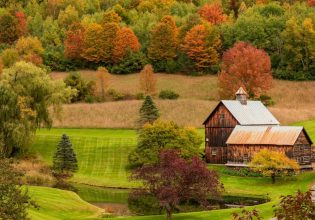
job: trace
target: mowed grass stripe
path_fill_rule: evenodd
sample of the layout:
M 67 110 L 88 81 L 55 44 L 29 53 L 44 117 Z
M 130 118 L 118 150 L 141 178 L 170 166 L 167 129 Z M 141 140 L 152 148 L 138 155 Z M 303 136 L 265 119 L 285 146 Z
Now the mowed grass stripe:
M 134 183 L 131 184 L 128 179 L 129 173 L 126 168 L 127 165 L 128 155 L 131 150 L 135 148 L 136 144 L 136 138 L 112 138 L 90 137 L 85 136 L 81 137 L 74 136 L 70 136 L 70 139 L 73 145 L 74 150 L 77 155 L 78 160 L 79 170 L 72 179 L 72 181 L 99 186 L 118 187 L 135 187 Z M 60 138 L 59 136 L 45 135 L 37 135 L 35 144 L 32 147 L 32 151 L 39 153 L 48 164 L 52 164 L 52 159 Z

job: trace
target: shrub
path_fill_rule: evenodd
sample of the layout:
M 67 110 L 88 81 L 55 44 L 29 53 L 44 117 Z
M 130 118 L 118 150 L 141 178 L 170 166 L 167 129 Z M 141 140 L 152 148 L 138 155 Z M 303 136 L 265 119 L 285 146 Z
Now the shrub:
M 19 55 L 17 50 L 15 49 L 5 49 L 1 54 L 2 64 L 3 62 L 4 67 L 10 67 L 14 65 L 14 63 L 16 63 L 19 59 Z
M 252 171 L 248 168 L 227 168 L 229 167 L 222 169 L 222 173 L 225 174 L 233 176 L 250 177 L 262 177 L 263 175 L 261 173 Z
M 95 82 L 93 81 L 88 81 L 84 80 L 78 72 L 73 72 L 69 74 L 64 81 L 66 85 L 72 88 L 77 90 L 77 94 L 76 95 L 72 97 L 71 102 L 84 101 L 89 96 L 93 96 L 95 89 Z
M 125 74 L 129 73 L 138 72 L 143 69 L 144 66 L 148 63 L 147 59 L 143 53 L 142 52 L 132 53 L 134 52 L 129 52 L 127 56 L 123 59 L 123 61 L 118 64 L 113 66 L 111 70 L 112 73 L 117 74 Z
M 268 106 L 272 106 L 276 103 L 274 101 L 270 96 L 262 94 L 263 95 L 260 95 L 259 99 L 264 105 Z
M 178 98 L 179 96 L 180 95 L 171 90 L 162 90 L 159 94 L 159 98 L 162 99 L 173 99 L 173 100 Z
M 124 99 L 124 94 L 115 90 L 116 89 L 109 89 L 107 92 L 107 94 L 111 99 L 115 101 L 119 101 Z
M 145 94 L 141 92 L 136 94 L 136 98 L 137 100 L 141 100 L 145 99 Z

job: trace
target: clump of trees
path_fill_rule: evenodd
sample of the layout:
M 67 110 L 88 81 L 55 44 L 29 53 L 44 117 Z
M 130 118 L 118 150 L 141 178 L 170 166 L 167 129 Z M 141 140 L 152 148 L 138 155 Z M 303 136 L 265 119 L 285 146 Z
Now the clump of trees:
M 135 197 L 148 196 L 152 196 L 158 200 L 160 207 L 166 211 L 168 220 L 172 220 L 172 214 L 179 202 L 186 201 L 193 199 L 197 201 L 203 206 L 207 206 L 208 202 L 207 199 L 211 197 L 219 197 L 222 189 L 222 186 L 219 181 L 219 176 L 215 171 L 209 170 L 204 162 L 199 159 L 199 157 L 195 156 L 189 160 L 183 159 L 178 151 L 169 149 L 167 150 L 162 150 L 158 156 L 158 160 L 154 163 L 148 164 L 134 170 L 132 174 L 132 179 L 142 181 L 143 187 L 133 192 L 131 196 Z
M 166 122 L 158 120 L 151 124 L 146 124 L 139 132 L 137 148 L 128 155 L 129 163 L 131 167 L 138 167 L 146 164 L 150 164 L 154 163 L 158 161 L 160 151 L 167 149 L 173 149 L 180 150 L 180 155 L 184 158 L 188 159 L 199 155 L 199 151 L 202 140 L 201 136 L 197 133 L 195 129 L 189 128 L 184 128 L 177 125 L 173 122 Z
M 52 70 L 74 70 L 78 68 L 91 68 L 96 69 L 100 66 L 104 66 L 112 73 L 124 74 L 139 71 L 149 62 L 156 71 L 195 73 L 196 72 L 209 73 L 216 73 L 220 70 L 217 65 L 221 62 L 223 52 L 233 47 L 235 43 L 242 41 L 251 44 L 258 49 L 265 51 L 270 57 L 273 76 L 277 78 L 293 80 L 307 80 L 314 79 L 314 16 L 315 10 L 313 0 L 305 1 L 256 1 L 222 0 L 221 3 L 196 0 L 192 1 L 172 0 L 156 1 L 121 1 L 115 0 L 108 2 L 97 0 L 92 1 L 80 0 L 76 2 L 70 1 L 3 1 L 0 17 L 0 54 L 7 49 L 12 49 L 20 38 L 37 38 L 42 44 L 44 51 L 40 54 L 23 54 L 20 58 L 27 61 L 48 66 Z
M 0 110 L 0 118 L 1 122 L 0 127 L 0 152 L 7 157 L 13 156 L 17 154 L 26 152 L 30 142 L 37 129 L 41 126 L 45 126 L 50 127 L 52 124 L 51 114 L 48 109 L 52 106 L 55 113 L 59 113 L 61 109 L 61 104 L 68 102 L 74 92 L 73 90 L 69 88 L 61 81 L 55 81 L 51 80 L 46 71 L 30 63 L 22 62 L 18 62 L 11 67 L 3 70 L 0 81 L 0 104 L 2 107 Z
M 249 164 L 249 166 L 253 171 L 262 173 L 263 175 L 267 177 L 271 177 L 272 183 L 275 183 L 277 175 L 278 176 L 283 176 L 295 174 L 299 171 L 299 167 L 298 163 L 294 160 L 293 159 L 289 159 L 286 155 L 280 152 L 274 151 L 270 151 L 266 149 L 264 149 L 257 153 L 256 153 Z
M 13 219 L 26 220 L 30 219 L 28 215 L 28 208 L 33 207 L 38 207 L 34 201 L 30 197 L 27 190 L 22 188 L 22 183 L 21 179 L 23 174 L 15 169 L 10 160 L 1 158 L 0 161 L 0 219 Z

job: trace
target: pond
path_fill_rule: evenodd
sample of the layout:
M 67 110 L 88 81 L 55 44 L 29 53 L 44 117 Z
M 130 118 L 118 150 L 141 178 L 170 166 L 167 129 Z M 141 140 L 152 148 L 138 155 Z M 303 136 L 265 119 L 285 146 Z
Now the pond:
M 78 195 L 84 200 L 94 205 L 99 207 L 116 216 L 135 215 L 147 215 L 160 214 L 164 213 L 158 208 L 158 205 L 154 198 L 143 198 L 137 201 L 133 200 L 128 200 L 130 190 L 128 189 L 107 188 L 101 187 L 97 187 L 85 185 L 73 185 L 77 190 Z M 266 195 L 223 195 L 221 200 L 209 200 L 210 205 L 212 209 L 222 209 L 238 207 L 255 205 L 264 203 L 269 201 Z M 180 205 L 178 210 L 175 210 L 175 212 L 188 212 L 205 210 L 196 203 L 195 201 L 190 201 L 189 203 L 181 204 Z

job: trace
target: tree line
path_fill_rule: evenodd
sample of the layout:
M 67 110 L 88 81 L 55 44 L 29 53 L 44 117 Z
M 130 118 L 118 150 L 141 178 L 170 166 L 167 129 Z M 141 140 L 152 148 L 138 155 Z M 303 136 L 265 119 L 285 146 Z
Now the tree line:
M 23 60 L 47 67 L 51 70 L 73 70 L 79 68 L 92 68 L 96 69 L 100 66 L 105 66 L 112 73 L 122 74 L 140 71 L 148 63 L 152 64 L 156 72 L 213 73 L 220 72 L 223 54 L 237 43 L 242 41 L 266 52 L 270 59 L 273 74 L 276 78 L 294 80 L 303 80 L 314 79 L 314 53 L 315 49 L 314 26 L 315 13 L 313 0 L 303 1 L 225 0 L 215 2 L 204 0 L 165 0 L 161 1 L 143 0 L 113 1 L 97 0 L 90 1 L 82 0 L 21 0 L 0 1 L 0 42 L 1 62 L 0 69 L 9 67 L 18 60 Z

